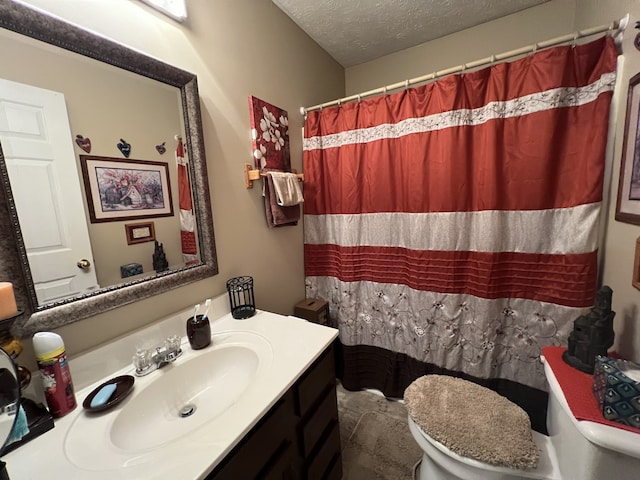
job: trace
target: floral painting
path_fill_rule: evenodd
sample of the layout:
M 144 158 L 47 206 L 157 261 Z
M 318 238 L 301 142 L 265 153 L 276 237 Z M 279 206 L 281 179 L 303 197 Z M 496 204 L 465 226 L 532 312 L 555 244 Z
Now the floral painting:
M 288 128 L 288 116 L 286 111 L 251 95 L 249 98 L 253 144 L 253 154 L 255 167 L 261 170 L 269 170 L 290 171 L 290 158 Z
M 134 217 L 141 218 L 148 218 L 173 215 L 168 172 L 168 165 L 164 163 L 130 159 L 125 161 L 106 157 L 100 157 L 81 155 L 80 158 L 91 221 L 92 223 L 123 220 Z

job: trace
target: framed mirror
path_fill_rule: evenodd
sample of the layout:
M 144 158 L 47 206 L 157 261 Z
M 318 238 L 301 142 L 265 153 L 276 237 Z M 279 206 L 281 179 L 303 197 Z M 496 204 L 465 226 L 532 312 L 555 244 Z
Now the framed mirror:
M 43 238 L 42 220 L 56 215 L 42 212 L 48 204 L 33 209 L 33 200 L 43 189 L 23 188 L 36 182 L 39 173 L 22 173 L 15 165 L 24 163 L 9 139 L 2 143 L 3 134 L 14 113 L 0 114 L 0 278 L 17 284 L 19 308 L 24 311 L 11 328 L 15 336 L 27 336 L 39 330 L 55 328 L 217 274 L 218 269 L 196 76 L 28 6 L 8 0 L 0 0 L 0 40 L 5 68 L 0 68 L 0 79 L 17 73 L 10 65 L 37 64 L 33 78 L 12 77 L 7 80 L 58 92 L 63 89 L 68 112 L 67 144 L 71 145 L 78 181 L 77 187 L 60 186 L 46 178 L 40 184 L 64 192 L 77 188 L 80 198 L 71 202 L 81 206 L 80 214 L 60 218 L 65 230 L 70 221 L 81 217 L 89 231 L 92 253 L 73 260 L 73 268 L 96 271 L 98 280 L 94 285 L 66 296 L 42 296 L 36 278 L 43 268 L 34 263 L 30 246 Z M 184 144 L 184 158 L 188 161 L 186 178 L 192 195 L 192 208 L 195 220 L 196 260 L 184 263 L 181 250 L 180 197 L 185 177 L 179 175 L 177 141 L 181 137 Z M 117 176 L 118 187 L 130 193 L 115 196 L 121 210 L 112 222 L 106 214 L 100 218 L 86 198 L 100 198 L 100 182 L 91 187 L 88 176 L 108 167 L 109 182 Z M 132 210 L 144 201 L 151 205 L 154 197 L 163 199 L 163 215 L 142 215 Z M 146 265 L 141 274 L 138 267 L 150 262 L 159 251 L 152 240 L 158 240 L 169 263 L 168 270 Z M 151 180 L 141 181 L 149 175 L 162 177 L 163 195 L 155 195 Z M 95 165 L 90 172 L 81 172 L 81 157 L 89 151 Z M 27 126 L 47 123 L 29 119 L 13 123 Z M 52 59 L 51 68 L 60 71 L 43 74 L 47 58 Z M 13 52 L 9 46 L 19 44 L 20 52 Z M 131 242 L 130 235 L 138 235 L 139 242 Z M 105 90 L 109 85 L 117 87 L 113 93 Z M 133 183 L 141 187 L 131 195 Z M 27 216 L 38 218 L 33 226 Z M 134 252 L 142 252 L 139 262 Z

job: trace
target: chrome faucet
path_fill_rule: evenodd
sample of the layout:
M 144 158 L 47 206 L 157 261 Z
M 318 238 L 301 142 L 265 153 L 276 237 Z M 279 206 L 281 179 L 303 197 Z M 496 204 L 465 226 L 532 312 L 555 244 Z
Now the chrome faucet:
M 147 349 L 138 349 L 133 357 L 133 363 L 135 367 L 135 376 L 144 376 L 175 361 L 182 354 L 182 350 L 180 346 L 181 339 L 178 335 L 174 335 L 167 338 L 162 346 L 156 346 L 154 351 Z

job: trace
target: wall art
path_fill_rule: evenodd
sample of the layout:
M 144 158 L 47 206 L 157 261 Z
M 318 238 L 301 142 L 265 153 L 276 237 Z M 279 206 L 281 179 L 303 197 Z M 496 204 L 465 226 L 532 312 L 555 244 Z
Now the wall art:
M 615 219 L 622 222 L 640 225 L 640 133 L 639 129 L 640 119 L 640 73 L 632 77 L 629 84 L 621 166 L 620 171 L 617 202 Z
M 135 218 L 148 218 L 172 216 L 173 212 L 169 175 L 167 163 L 129 159 L 125 161 L 108 157 L 80 155 L 84 183 L 91 223 L 117 221 Z
M 288 128 L 288 116 L 286 111 L 254 96 L 249 97 L 253 146 L 253 154 L 255 167 L 261 170 L 268 170 L 291 171 Z
M 131 144 L 129 144 L 126 140 L 122 139 L 120 139 L 120 141 L 117 145 L 117 147 L 125 158 L 129 158 L 131 151 Z
M 89 153 L 91 152 L 91 140 L 87 137 L 82 137 L 84 136 L 78 134 L 76 137 L 75 141 L 76 143 L 84 152 Z
M 154 222 L 143 222 L 139 223 L 125 224 L 125 229 L 128 246 L 129 245 L 153 241 L 156 239 Z

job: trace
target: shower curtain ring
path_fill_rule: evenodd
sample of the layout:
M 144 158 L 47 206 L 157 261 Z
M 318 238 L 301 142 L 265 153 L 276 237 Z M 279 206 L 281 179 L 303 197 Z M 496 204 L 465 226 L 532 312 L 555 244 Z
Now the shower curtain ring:
M 357 98 L 358 103 L 362 102 L 361 101 L 361 95 L 359 94 L 358 93 Z
M 409 80 L 407 80 L 409 79 L 405 80 L 405 89 L 408 89 L 409 87 Z
M 387 86 L 384 86 L 383 89 L 383 96 L 386 96 L 387 94 Z

